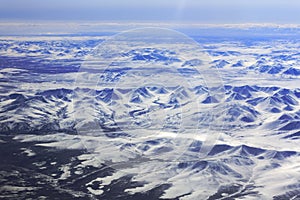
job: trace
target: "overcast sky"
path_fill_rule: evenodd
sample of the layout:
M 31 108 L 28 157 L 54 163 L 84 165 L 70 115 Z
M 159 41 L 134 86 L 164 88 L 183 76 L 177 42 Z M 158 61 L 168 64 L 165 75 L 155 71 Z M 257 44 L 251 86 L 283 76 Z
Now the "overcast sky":
M 214 23 L 296 23 L 300 24 L 300 0 L 0 0 L 0 20 L 73 20 L 104 21 L 140 21 L 181 22 Z

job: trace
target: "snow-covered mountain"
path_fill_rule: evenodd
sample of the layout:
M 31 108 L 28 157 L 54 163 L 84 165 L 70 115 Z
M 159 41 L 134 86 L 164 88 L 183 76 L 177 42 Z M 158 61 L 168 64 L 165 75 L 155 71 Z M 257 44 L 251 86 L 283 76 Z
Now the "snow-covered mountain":
M 138 119 L 148 120 L 146 116 L 159 112 L 166 112 L 170 109 L 175 115 L 177 109 L 180 114 L 184 108 L 188 113 L 189 117 L 188 121 L 195 121 L 195 126 L 197 120 L 201 119 L 208 113 L 200 113 L 196 110 L 190 110 L 187 108 L 191 103 L 190 96 L 196 96 L 199 107 L 203 106 L 202 110 L 209 104 L 214 104 L 214 101 L 209 101 L 210 95 L 207 89 L 203 86 L 198 86 L 194 88 L 187 88 L 156 86 L 149 86 L 137 88 L 106 88 L 99 90 L 95 90 L 87 88 L 63 89 L 65 88 L 47 90 L 30 95 L 26 95 L 23 93 L 13 92 L 8 95 L 1 95 L 1 126 L 1 133 L 11 133 L 9 134 L 36 132 L 41 131 L 41 134 L 58 131 L 66 131 L 75 132 L 74 126 L 77 124 L 75 117 L 85 113 L 86 117 L 80 124 L 88 124 L 90 120 L 99 120 L 100 127 L 105 127 L 109 121 L 113 124 L 123 124 L 127 121 L 131 122 Z M 222 105 L 217 106 L 219 111 L 214 114 L 224 122 L 223 128 L 238 125 L 242 127 L 246 127 L 252 125 L 262 126 L 271 121 L 263 119 L 268 115 L 272 115 L 274 119 L 272 123 L 277 126 L 276 130 L 281 129 L 281 124 L 278 119 L 286 123 L 290 123 L 298 120 L 299 89 L 283 89 L 278 87 L 244 86 L 232 86 L 225 86 L 225 96 L 226 102 Z M 117 109 L 124 109 L 118 112 Z M 139 123 L 147 123 L 145 122 L 139 121 Z
M 50 180 L 49 185 L 74 197 L 107 199 L 116 198 L 135 198 L 151 196 L 163 199 L 295 199 L 300 198 L 299 180 L 300 176 L 299 155 L 300 120 L 299 57 L 297 41 L 256 41 L 250 44 L 244 41 L 219 42 L 207 41 L 203 44 L 203 49 L 195 50 L 196 45 L 190 40 L 181 37 L 175 44 L 171 43 L 160 45 L 156 42 L 150 43 L 135 43 L 131 46 L 118 40 L 103 43 L 91 52 L 102 41 L 102 37 L 81 39 L 73 36 L 69 41 L 58 38 L 45 38 L 32 40 L 31 38 L 1 39 L 0 76 L 0 134 L 3 145 L 15 144 L 21 153 L 17 159 L 24 160 L 23 156 L 27 155 L 30 160 L 30 168 L 40 171 L 44 176 L 39 176 L 39 180 Z M 17 182 L 14 190 L 10 189 L 12 175 L 8 173 L 3 175 L 7 181 L 0 188 L 4 195 L 13 195 L 17 188 L 20 194 L 22 182 Z M 60 158 L 59 152 L 54 159 L 49 153 L 54 149 L 65 152 L 78 150 L 71 159 Z M 42 154 L 46 155 L 49 160 L 41 161 Z M 9 142 L 5 141 L 6 136 L 15 138 Z M 38 191 L 38 188 L 32 187 L 29 191 Z M 23 183 L 31 183 L 22 177 Z M 16 170 L 23 171 L 24 167 Z

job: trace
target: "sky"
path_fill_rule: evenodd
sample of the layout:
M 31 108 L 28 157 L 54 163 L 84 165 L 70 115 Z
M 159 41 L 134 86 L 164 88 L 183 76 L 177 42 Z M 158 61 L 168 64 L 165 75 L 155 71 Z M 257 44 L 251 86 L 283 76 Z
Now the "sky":
M 19 20 L 41 20 L 84 21 L 128 21 L 149 22 L 178 22 L 183 23 L 187 22 L 206 23 L 279 23 L 300 24 L 300 0 L 0 0 L 0 21 Z

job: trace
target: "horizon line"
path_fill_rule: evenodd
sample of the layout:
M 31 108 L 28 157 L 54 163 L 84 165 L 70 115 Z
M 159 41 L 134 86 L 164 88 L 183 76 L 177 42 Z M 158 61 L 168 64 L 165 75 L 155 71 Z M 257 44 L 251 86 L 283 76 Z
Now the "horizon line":
M 300 23 L 276 23 L 264 22 L 256 23 L 258 22 L 236 23 L 206 23 L 190 21 L 186 22 L 166 21 L 162 22 L 152 21 L 133 21 L 131 20 L 125 21 L 91 20 L 6 20 L 0 19 L 0 26 L 3 25 L 40 25 L 55 24 L 62 25 L 60 24 L 71 25 L 95 25 L 118 26 L 141 26 L 146 25 L 157 26 L 161 25 L 162 26 L 170 26 L 181 27 L 190 26 L 202 28 L 216 28 L 220 27 L 229 28 L 248 28 L 263 27 L 286 28 L 300 28 Z

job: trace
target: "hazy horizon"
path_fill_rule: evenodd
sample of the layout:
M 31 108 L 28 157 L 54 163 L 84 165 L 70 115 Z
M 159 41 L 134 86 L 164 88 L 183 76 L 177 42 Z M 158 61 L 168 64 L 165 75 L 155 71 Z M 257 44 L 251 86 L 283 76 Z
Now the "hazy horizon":
M 295 0 L 281 1 L 277 1 L 266 0 L 262 2 L 258 0 L 250 1 L 229 0 L 225 2 L 217 0 L 204 1 L 182 0 L 171 0 L 160 1 L 156 0 L 148 1 L 129 0 L 125 1 L 115 0 L 116 1 L 94 0 L 81 1 L 77 0 L 67 0 L 61 1 L 57 0 L 47 1 L 30 0 L 26 1 L 14 0 L 2 0 L 0 11 L 0 21 L 26 20 L 31 21 L 41 20 L 68 21 L 116 21 L 129 22 L 133 21 L 146 22 L 165 22 L 170 23 L 174 22 L 181 23 L 228 24 L 245 23 L 257 23 L 300 24 L 299 14 L 300 2 Z

